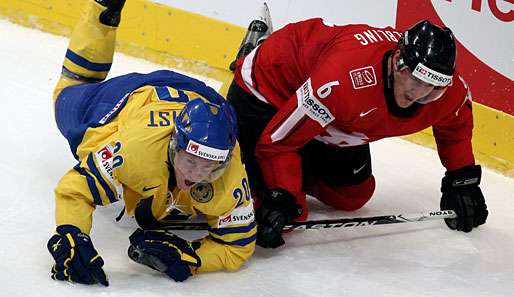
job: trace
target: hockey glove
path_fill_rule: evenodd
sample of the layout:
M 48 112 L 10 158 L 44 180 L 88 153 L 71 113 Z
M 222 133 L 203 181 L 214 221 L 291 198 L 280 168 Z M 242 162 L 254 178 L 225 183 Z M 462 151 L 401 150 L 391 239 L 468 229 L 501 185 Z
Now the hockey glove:
M 61 225 L 56 228 L 56 234 L 51 237 L 47 243 L 47 247 L 55 262 L 52 268 L 51 275 L 53 279 L 58 280 L 66 281 L 74 283 L 93 284 L 99 283 L 105 286 L 109 285 L 108 279 L 102 267 L 105 263 L 94 248 L 90 238 L 87 234 L 81 232 L 80 229 L 72 225 Z
M 488 212 L 484 197 L 479 186 L 481 178 L 481 169 L 480 165 L 473 165 L 458 170 L 446 172 L 442 180 L 442 187 L 441 185 L 442 196 L 440 204 L 442 210 L 451 210 L 455 211 L 458 217 L 455 219 L 445 219 L 447 226 L 451 229 L 466 232 L 470 232 L 473 228 L 485 223 L 488 215 Z
M 181 282 L 192 276 L 191 267 L 197 267 L 201 266 L 201 260 L 195 251 L 191 243 L 177 236 L 169 231 L 163 230 L 147 230 L 137 229 L 129 238 L 131 244 L 128 250 L 128 255 L 133 261 L 147 266 L 162 273 L 164 273 L 177 282 Z
M 106 8 L 100 15 L 99 19 L 102 24 L 113 27 L 118 27 L 120 20 L 121 12 L 125 3 L 125 0 L 94 0 L 98 3 Z
M 282 230 L 287 223 L 300 216 L 302 212 L 301 205 L 297 204 L 294 196 L 285 190 L 278 188 L 270 191 L 263 197 L 263 204 L 256 212 L 256 220 L 258 225 L 257 230 L 257 237 L 256 244 L 264 248 L 277 248 L 285 243 L 282 237 Z

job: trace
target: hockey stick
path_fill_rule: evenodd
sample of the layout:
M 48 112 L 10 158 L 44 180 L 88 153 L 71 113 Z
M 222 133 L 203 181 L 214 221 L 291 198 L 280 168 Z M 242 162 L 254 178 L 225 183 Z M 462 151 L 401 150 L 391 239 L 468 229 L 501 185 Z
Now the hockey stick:
M 316 229 L 325 229 L 342 228 L 377 225 L 403 223 L 424 221 L 431 220 L 456 218 L 457 216 L 455 212 L 450 210 L 445 210 L 441 211 L 432 211 L 414 214 L 398 215 L 389 215 L 369 217 L 345 218 L 321 220 L 313 220 L 301 222 L 292 222 L 286 225 L 283 229 L 285 231 L 299 230 Z M 207 230 L 211 227 L 206 223 L 180 222 L 165 224 L 163 228 L 169 230 Z

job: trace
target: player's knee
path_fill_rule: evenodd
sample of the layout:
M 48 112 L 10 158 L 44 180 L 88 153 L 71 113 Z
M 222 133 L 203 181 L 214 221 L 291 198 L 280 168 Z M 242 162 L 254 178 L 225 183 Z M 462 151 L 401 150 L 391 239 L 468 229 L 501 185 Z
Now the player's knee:
M 372 174 L 371 176 L 361 183 L 353 186 L 337 187 L 330 187 L 323 183 L 319 184 L 316 198 L 328 205 L 340 210 L 351 211 L 359 209 L 365 205 L 369 201 L 373 194 L 375 189 L 375 180 Z

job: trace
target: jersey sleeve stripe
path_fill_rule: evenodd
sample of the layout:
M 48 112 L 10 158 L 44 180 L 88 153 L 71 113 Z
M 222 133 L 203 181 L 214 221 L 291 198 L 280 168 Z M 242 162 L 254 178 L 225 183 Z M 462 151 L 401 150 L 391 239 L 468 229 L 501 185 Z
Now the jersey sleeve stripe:
M 173 102 L 178 102 L 187 103 L 189 100 L 189 98 L 186 93 L 185 93 L 181 90 L 175 90 L 175 92 L 170 92 L 170 88 L 169 90 L 168 87 L 164 86 L 155 86 L 154 89 L 156 93 L 159 100 Z
M 95 71 L 109 71 L 111 67 L 112 63 L 98 63 L 92 62 L 80 56 L 74 52 L 69 49 L 68 49 L 65 56 L 71 61 L 76 64 L 88 70 Z
M 280 141 L 287 137 L 291 132 L 295 130 L 295 127 L 297 127 L 301 121 L 306 115 L 300 107 L 298 107 L 271 135 L 271 139 L 273 143 Z
M 157 95 L 159 99 L 160 100 L 167 101 L 171 101 L 171 95 L 167 88 L 168 87 L 162 86 L 156 86 L 158 87 L 154 87 Z
M 84 168 L 80 167 L 80 164 L 77 164 L 74 168 L 77 172 L 86 178 L 86 181 L 88 185 L 88 187 L 93 197 L 93 201 L 95 205 L 103 205 L 102 199 L 101 198 L 97 187 L 96 186 L 95 180 Z
M 111 189 L 108 184 L 102 176 L 95 163 L 92 154 L 90 153 L 87 158 L 87 164 L 90 170 L 96 178 L 104 190 L 111 204 L 112 203 L 117 201 L 116 197 L 114 193 Z
M 256 224 L 257 223 L 253 222 L 249 224 L 249 225 L 237 227 L 227 228 L 215 228 L 209 229 L 209 233 L 210 232 L 219 236 L 222 236 L 227 234 L 244 233 L 250 232 L 254 227 L 255 229 Z
M 92 78 L 81 75 L 74 72 L 63 66 L 61 72 L 61 74 L 72 79 L 81 81 L 89 83 L 97 83 L 102 81 L 105 79 L 99 78 Z
M 256 236 L 255 234 L 251 236 L 233 241 L 226 241 L 219 238 L 213 237 L 211 237 L 212 240 L 218 243 L 223 244 L 230 245 L 245 246 L 254 242 L 255 242 L 256 238 Z
M 253 74 L 252 75 L 253 61 L 258 50 L 260 46 L 258 46 L 247 55 L 244 59 L 241 71 L 242 78 L 244 82 L 247 87 L 256 98 L 265 103 L 269 104 L 269 102 L 254 86 L 254 82 L 252 78 Z

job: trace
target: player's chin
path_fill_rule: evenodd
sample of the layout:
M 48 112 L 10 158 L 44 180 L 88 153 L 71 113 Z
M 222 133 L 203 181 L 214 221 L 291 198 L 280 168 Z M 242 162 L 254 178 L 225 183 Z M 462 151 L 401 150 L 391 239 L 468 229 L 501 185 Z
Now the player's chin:
M 396 98 L 397 105 L 401 108 L 406 108 L 412 105 L 416 100 L 417 99 L 413 99 L 406 95 L 398 98 Z

